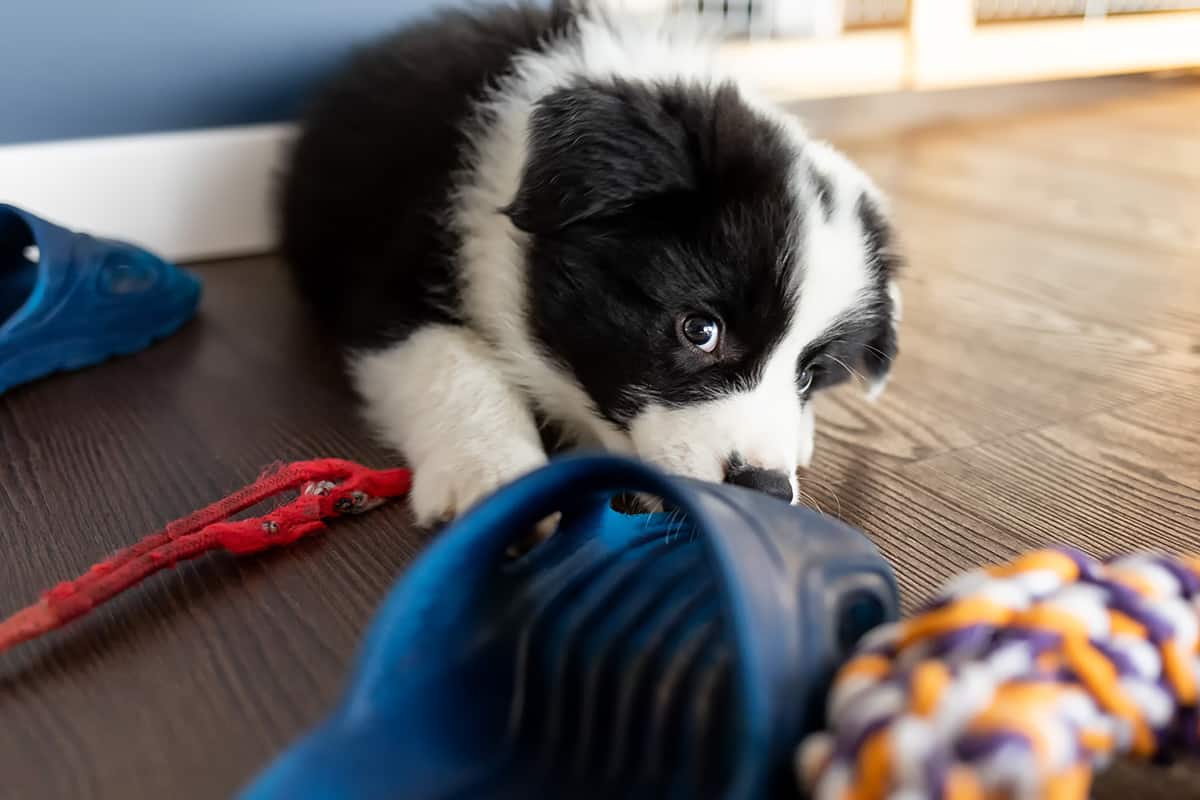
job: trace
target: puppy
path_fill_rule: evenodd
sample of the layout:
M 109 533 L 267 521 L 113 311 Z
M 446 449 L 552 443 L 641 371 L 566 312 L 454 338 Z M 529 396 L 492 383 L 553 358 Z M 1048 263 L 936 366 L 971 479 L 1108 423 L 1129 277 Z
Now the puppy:
M 342 338 L 369 423 L 414 467 L 412 504 L 421 525 L 452 519 L 483 495 L 547 461 L 540 430 L 549 423 L 576 445 L 635 455 L 677 474 L 749 486 L 794 502 L 798 470 L 813 454 L 813 394 L 860 371 L 878 392 L 897 349 L 893 241 L 880 193 L 860 171 L 830 147 L 808 138 L 799 123 L 715 72 L 709 43 L 660 24 L 613 21 L 598 13 L 505 7 L 478 13 L 450 13 L 400 32 L 360 53 L 316 98 L 294 148 L 282 191 L 283 248 L 298 285 L 320 317 Z

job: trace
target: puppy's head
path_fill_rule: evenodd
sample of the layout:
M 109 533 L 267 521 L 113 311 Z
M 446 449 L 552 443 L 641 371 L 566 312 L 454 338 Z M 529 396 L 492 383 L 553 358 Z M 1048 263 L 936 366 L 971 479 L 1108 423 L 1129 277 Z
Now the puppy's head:
M 714 481 L 728 480 L 794 499 L 797 467 L 808 464 L 813 448 L 812 396 L 858 373 L 878 392 L 896 353 L 894 259 L 880 196 L 865 177 L 839 154 L 746 103 L 732 85 L 711 88 L 607 82 L 568 87 L 543 98 L 534 111 L 520 187 L 506 214 L 529 238 L 528 325 L 548 356 L 576 377 L 599 415 L 628 434 L 638 455 L 676 473 Z

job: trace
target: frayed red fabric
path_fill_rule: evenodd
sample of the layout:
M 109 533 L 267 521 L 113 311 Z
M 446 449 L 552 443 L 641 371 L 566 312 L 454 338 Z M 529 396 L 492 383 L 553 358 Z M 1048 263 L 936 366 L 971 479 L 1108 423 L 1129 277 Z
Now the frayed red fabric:
M 353 462 L 337 459 L 320 459 L 287 464 L 266 473 L 252 484 L 204 508 L 174 522 L 92 567 L 81 578 L 61 583 L 45 593 L 38 602 L 0 622 L 0 652 L 67 624 L 160 570 L 211 551 L 222 550 L 242 555 L 289 544 L 324 529 L 329 518 L 366 511 L 392 498 L 406 495 L 411 487 L 411 471 L 403 469 L 374 470 Z M 287 492 L 299 490 L 299 497 L 260 516 L 232 521 L 232 516 Z

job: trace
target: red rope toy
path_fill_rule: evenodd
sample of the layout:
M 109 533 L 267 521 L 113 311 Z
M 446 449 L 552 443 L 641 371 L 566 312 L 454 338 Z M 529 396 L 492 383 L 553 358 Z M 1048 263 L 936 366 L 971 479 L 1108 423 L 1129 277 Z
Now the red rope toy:
M 389 499 L 409 493 L 412 473 L 406 469 L 374 470 L 352 462 L 336 459 L 322 459 L 290 463 L 266 474 L 253 483 L 223 499 L 172 523 L 94 566 L 78 579 L 61 583 L 45 593 L 39 601 L 0 622 L 0 652 L 62 626 L 160 570 L 211 551 L 222 550 L 241 555 L 289 544 L 325 528 L 327 518 L 369 510 Z M 231 522 L 231 516 L 293 489 L 301 491 L 298 498 L 261 516 Z

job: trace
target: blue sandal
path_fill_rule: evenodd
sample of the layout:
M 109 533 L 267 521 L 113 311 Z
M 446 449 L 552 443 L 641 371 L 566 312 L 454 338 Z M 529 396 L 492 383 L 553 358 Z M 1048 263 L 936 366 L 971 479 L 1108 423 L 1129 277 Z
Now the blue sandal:
M 354 678 L 336 713 L 277 760 L 242 796 L 243 800 L 315 800 L 319 798 L 757 798 L 790 783 L 791 753 L 801 736 L 819 726 L 831 673 L 862 633 L 899 614 L 892 572 L 865 535 L 832 519 L 748 490 L 673 478 L 628 459 L 582 455 L 559 460 L 499 491 L 441 534 L 389 595 L 369 630 Z M 554 510 L 564 514 L 555 535 L 516 560 L 505 559 L 506 548 Z M 661 496 L 673 512 L 628 516 L 611 509 L 611 497 L 625 491 Z
M 112 356 L 135 352 L 172 333 L 195 314 L 201 291 L 200 279 L 135 246 L 65 230 L 21 209 L 0 204 L 0 392 L 61 370 L 77 369 L 100 362 Z

